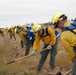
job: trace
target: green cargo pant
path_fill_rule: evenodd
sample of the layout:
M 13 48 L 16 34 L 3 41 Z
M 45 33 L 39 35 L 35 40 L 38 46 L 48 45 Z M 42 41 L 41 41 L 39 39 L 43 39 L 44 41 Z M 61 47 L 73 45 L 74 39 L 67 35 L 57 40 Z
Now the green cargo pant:
M 25 55 L 28 55 L 31 47 L 33 46 L 34 40 L 30 40 L 26 39 L 26 46 Z
M 76 75 L 76 57 L 75 59 L 72 71 L 72 75 Z
M 12 38 L 13 37 L 16 42 L 16 34 L 10 34 L 10 41 Z
M 26 40 L 26 45 L 25 43 L 26 47 L 25 52 L 25 56 L 29 54 L 30 48 L 33 46 L 34 40 L 35 39 L 29 40 L 25 37 L 27 36 L 24 36 Z M 23 43 L 21 39 L 21 48 L 23 48 Z
M 41 57 L 39 63 L 37 67 L 38 70 L 41 70 L 42 67 L 45 62 L 47 57 L 50 51 L 50 63 L 49 61 L 50 68 L 54 68 L 55 66 L 55 57 L 57 53 L 58 45 L 58 43 L 56 43 L 52 48 L 51 50 L 46 50 L 41 52 Z M 47 45 L 44 45 L 43 49 L 47 47 Z

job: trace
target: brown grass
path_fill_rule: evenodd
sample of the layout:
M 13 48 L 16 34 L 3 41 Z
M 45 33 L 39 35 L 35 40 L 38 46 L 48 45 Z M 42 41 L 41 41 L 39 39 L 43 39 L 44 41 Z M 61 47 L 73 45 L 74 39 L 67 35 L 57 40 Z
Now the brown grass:
M 31 56 L 26 59 L 22 60 L 19 61 L 8 65 L 5 64 L 4 57 L 5 57 L 7 61 L 10 61 L 17 58 L 13 57 L 15 56 L 17 52 L 21 49 L 20 47 L 19 40 L 20 42 L 20 38 L 17 34 L 17 40 L 15 43 L 14 39 L 10 40 L 9 38 L 9 34 L 8 36 L 7 34 L 3 40 L 2 36 L 0 36 L 0 75 L 37 75 L 36 73 L 35 72 L 37 66 L 40 58 L 40 54 L 38 54 L 35 56 Z M 56 64 L 55 62 L 56 67 L 63 67 L 62 72 L 65 72 L 69 70 L 72 66 L 72 64 L 68 56 L 67 55 L 67 54 L 60 40 L 59 39 L 59 43 L 58 52 L 56 58 Z M 49 54 L 48 57 L 44 65 L 43 66 L 42 70 L 38 75 L 43 75 L 47 75 L 47 71 L 46 73 L 48 66 L 49 68 Z M 40 51 L 41 49 L 43 44 L 41 41 L 39 48 Z M 23 52 L 17 57 L 20 57 L 24 55 L 24 52 Z M 15 49 L 18 44 L 18 47 L 15 51 Z M 32 49 L 32 47 L 30 52 L 31 54 Z

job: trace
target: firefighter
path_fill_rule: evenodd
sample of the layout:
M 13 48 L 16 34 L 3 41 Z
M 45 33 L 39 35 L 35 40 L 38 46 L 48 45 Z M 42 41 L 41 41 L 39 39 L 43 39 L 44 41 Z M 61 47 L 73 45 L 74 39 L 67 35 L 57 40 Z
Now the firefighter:
M 57 53 L 57 45 L 59 45 L 56 43 L 56 35 L 55 35 L 55 31 L 51 27 L 48 27 L 48 28 L 47 27 L 43 27 L 40 25 L 37 24 L 37 25 L 35 25 L 32 28 L 35 34 L 36 34 L 36 38 L 34 42 L 34 45 L 33 45 L 33 51 L 32 51 L 32 54 L 33 56 L 36 55 L 39 45 L 41 38 L 44 43 L 44 45 L 42 50 L 44 49 L 47 49 L 41 52 L 41 57 L 38 66 L 37 66 L 37 70 L 36 71 L 39 72 L 41 69 L 47 57 L 50 52 L 50 62 L 49 61 L 50 69 L 54 70 L 55 67 L 55 57 Z M 46 31 L 48 31 L 46 32 Z M 47 32 L 49 32 L 47 33 Z
M 26 49 L 25 50 L 25 56 L 29 54 L 30 49 L 33 45 L 35 37 L 34 33 L 33 32 L 31 26 L 33 25 L 29 24 L 26 26 L 25 24 L 22 29 L 21 28 L 19 34 L 20 36 L 22 41 L 20 42 L 24 44 L 23 47 L 24 45 Z M 30 25 L 30 26 L 29 27 L 29 25 Z M 18 27 L 19 27 L 19 26 L 18 25 Z
M 53 15 L 52 18 L 52 23 L 56 29 L 57 28 L 58 28 L 62 30 L 61 36 L 61 40 L 63 44 L 64 48 L 65 46 L 66 52 L 67 52 L 70 59 L 73 63 L 73 66 L 72 75 L 76 75 L 76 20 L 69 20 L 67 16 L 65 14 L 61 13 L 57 13 Z
M 9 29 L 8 27 L 7 34 L 9 33 L 10 35 L 10 41 L 12 38 L 13 37 L 16 42 L 16 26 L 12 25 Z

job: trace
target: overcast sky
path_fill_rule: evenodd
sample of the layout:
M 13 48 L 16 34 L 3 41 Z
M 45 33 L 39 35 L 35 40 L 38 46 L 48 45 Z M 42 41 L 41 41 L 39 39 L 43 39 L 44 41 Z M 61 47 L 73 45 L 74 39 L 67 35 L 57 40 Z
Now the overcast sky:
M 13 25 L 22 25 L 26 23 L 32 23 L 30 22 L 37 23 L 41 23 L 51 21 L 51 18 L 53 14 L 57 13 L 61 12 L 59 13 L 64 13 L 68 15 L 69 18 L 75 18 L 76 16 L 76 0 L 0 0 L 0 28 L 3 27 L 9 27 Z

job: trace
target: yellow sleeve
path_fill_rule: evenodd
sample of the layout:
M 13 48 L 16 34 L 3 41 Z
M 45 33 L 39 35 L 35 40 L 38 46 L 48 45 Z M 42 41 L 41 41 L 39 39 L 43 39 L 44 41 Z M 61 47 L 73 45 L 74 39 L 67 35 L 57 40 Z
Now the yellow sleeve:
M 40 40 L 41 39 L 39 35 L 37 34 L 34 42 L 33 49 L 33 50 L 37 51 L 39 46 Z

